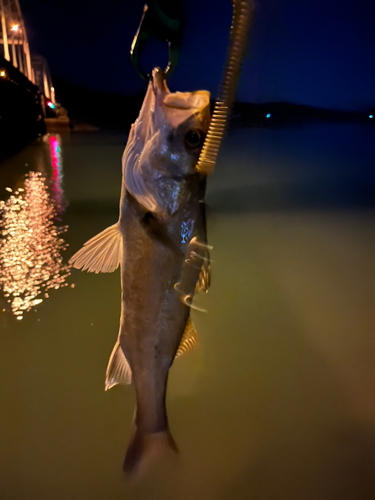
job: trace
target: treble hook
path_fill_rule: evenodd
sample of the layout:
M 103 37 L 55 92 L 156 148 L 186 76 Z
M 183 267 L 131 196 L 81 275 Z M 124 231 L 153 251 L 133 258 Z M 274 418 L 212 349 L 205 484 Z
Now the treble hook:
M 155 0 L 149 0 L 148 4 L 145 4 L 140 24 L 132 43 L 130 52 L 132 64 L 143 79 L 149 80 L 150 74 L 145 73 L 140 66 L 140 56 L 146 44 L 150 38 L 155 38 L 168 43 L 169 61 L 167 67 L 164 72 L 164 77 L 167 78 L 171 75 L 177 65 L 178 59 L 179 48 L 182 36 L 182 12 L 178 1 L 172 2 L 168 2 L 168 0 Z

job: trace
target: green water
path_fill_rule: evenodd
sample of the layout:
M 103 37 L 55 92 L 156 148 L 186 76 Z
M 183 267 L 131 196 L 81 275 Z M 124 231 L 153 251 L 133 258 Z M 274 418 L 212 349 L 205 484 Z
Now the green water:
M 179 458 L 160 463 L 136 484 L 123 478 L 121 467 L 134 413 L 133 388 L 118 387 L 104 393 L 105 369 L 118 332 L 120 308 L 120 273 L 93 275 L 73 270 L 66 283 L 17 320 L 5 298 L 1 297 L 0 332 L 0 498 L 6 500 L 176 500 L 369 500 L 375 497 L 375 351 L 374 312 L 375 245 L 373 187 L 374 129 L 357 125 L 318 125 L 299 129 L 231 131 L 214 174 L 209 181 L 208 218 L 209 241 L 212 246 L 212 289 L 197 301 L 208 313 L 192 313 L 200 339 L 200 349 L 176 362 L 171 371 L 167 403 L 171 429 L 180 450 Z M 33 144 L 18 155 L 0 164 L 0 199 L 9 199 L 5 187 L 22 188 L 24 172 L 42 171 L 53 193 L 52 176 L 62 208 L 58 225 L 70 226 L 62 236 L 70 246 L 63 254 L 65 262 L 88 239 L 117 220 L 121 180 L 121 157 L 126 138 L 123 133 L 98 132 L 57 136 Z

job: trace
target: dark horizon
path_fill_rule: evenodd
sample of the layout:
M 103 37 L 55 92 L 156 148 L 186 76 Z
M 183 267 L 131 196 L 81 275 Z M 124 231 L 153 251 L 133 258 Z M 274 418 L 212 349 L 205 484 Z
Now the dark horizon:
M 144 96 L 144 91 L 140 90 L 137 94 L 129 95 L 124 95 L 111 92 L 88 89 L 56 78 L 56 98 L 68 111 L 73 125 L 82 122 L 105 128 L 116 128 L 127 129 L 135 120 L 138 115 Z M 231 125 L 239 125 L 243 127 L 269 127 L 309 123 L 316 121 L 337 122 L 358 122 L 375 124 L 375 120 L 368 118 L 375 115 L 375 108 L 369 108 L 365 110 L 339 110 L 306 105 L 301 105 L 285 101 L 254 103 L 236 100 L 230 115 Z M 212 108 L 215 100 L 211 101 Z

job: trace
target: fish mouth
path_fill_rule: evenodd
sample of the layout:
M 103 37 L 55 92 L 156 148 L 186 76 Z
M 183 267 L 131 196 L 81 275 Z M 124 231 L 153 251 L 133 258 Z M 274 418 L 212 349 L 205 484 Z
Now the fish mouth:
M 153 68 L 151 79 L 155 96 L 160 105 L 162 103 L 166 94 L 170 93 L 166 83 L 164 71 L 159 67 Z

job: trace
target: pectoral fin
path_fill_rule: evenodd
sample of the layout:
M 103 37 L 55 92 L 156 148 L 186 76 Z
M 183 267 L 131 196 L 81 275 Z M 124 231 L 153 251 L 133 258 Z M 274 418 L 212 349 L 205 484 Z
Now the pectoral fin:
M 123 352 L 118 340 L 117 340 L 110 357 L 106 372 L 105 389 L 106 391 L 118 384 L 127 385 L 131 383 L 132 373 L 129 365 Z
M 198 336 L 195 327 L 192 322 L 190 318 L 189 318 L 179 346 L 175 356 L 175 360 L 176 359 L 185 353 L 190 351 L 196 349 L 198 345 Z
M 69 262 L 73 267 L 91 272 L 100 273 L 98 272 L 106 273 L 113 272 L 120 264 L 122 256 L 122 237 L 119 224 L 118 222 L 103 231 L 85 243 L 83 247 L 71 258 Z

